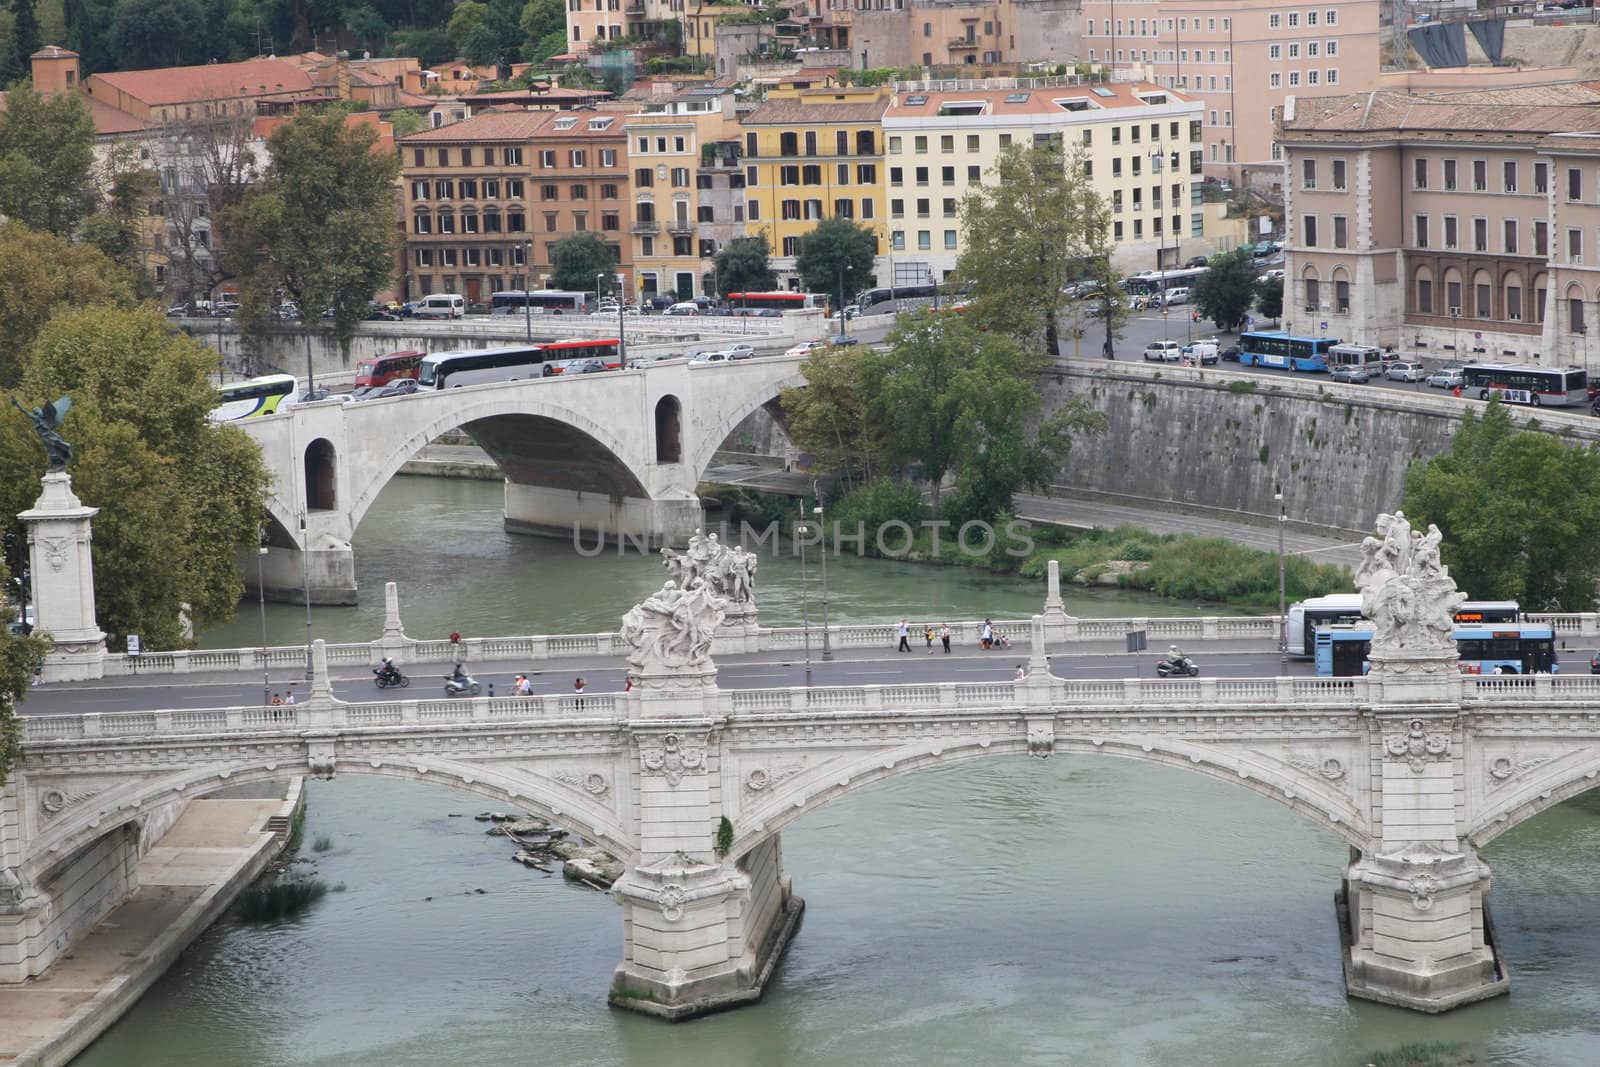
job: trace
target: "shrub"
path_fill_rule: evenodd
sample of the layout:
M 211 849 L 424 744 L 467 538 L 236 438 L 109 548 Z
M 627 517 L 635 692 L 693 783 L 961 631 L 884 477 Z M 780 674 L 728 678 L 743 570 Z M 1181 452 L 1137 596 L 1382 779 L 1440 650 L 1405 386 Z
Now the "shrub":
M 307 910 L 327 893 L 327 885 L 318 879 L 302 878 L 291 878 L 263 885 L 259 884 L 250 887 L 241 894 L 235 905 L 236 914 L 242 921 L 252 923 L 270 922 L 294 917 Z
M 830 534 L 835 522 L 842 536 L 854 536 L 859 524 L 865 531 L 867 552 L 875 551 L 876 532 L 883 525 L 892 521 L 905 522 L 915 534 L 928 511 L 915 484 L 882 478 L 844 495 L 833 507 L 828 518 Z M 887 543 L 898 544 L 901 538 L 890 538 Z

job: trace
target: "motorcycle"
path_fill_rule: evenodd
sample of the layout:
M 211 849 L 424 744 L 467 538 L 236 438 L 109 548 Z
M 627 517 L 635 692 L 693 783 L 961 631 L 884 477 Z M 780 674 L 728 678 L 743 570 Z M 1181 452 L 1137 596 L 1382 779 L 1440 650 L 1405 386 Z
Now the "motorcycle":
M 392 687 L 409 687 L 410 679 L 398 670 L 392 668 L 388 673 L 381 668 L 374 668 L 375 684 L 380 689 Z
M 450 697 L 468 693 L 473 696 L 480 695 L 480 684 L 469 675 L 464 674 L 459 677 L 451 676 L 445 676 L 445 696 Z
M 1191 659 L 1187 657 L 1181 657 L 1172 661 L 1165 659 L 1159 660 L 1156 666 L 1157 675 L 1164 678 L 1178 676 L 1196 677 L 1199 673 L 1197 664 Z

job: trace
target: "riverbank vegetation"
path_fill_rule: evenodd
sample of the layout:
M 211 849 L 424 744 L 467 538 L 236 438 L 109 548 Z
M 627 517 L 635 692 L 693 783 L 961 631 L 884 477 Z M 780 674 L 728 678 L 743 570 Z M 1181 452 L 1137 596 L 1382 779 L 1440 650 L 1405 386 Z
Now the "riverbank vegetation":
M 234 906 L 235 913 L 240 920 L 247 923 L 263 923 L 292 918 L 304 912 L 327 894 L 328 886 L 319 879 L 299 876 L 292 876 L 250 886 L 241 893 Z
M 1600 450 L 1584 445 L 1569 445 L 1546 431 L 1516 429 L 1506 408 L 1492 400 L 1480 418 L 1468 410 L 1448 452 L 1414 465 L 1407 472 L 1403 510 L 1414 525 L 1436 524 L 1443 536 L 1441 556 L 1459 587 L 1479 599 L 1515 599 L 1528 611 L 1594 611 L 1596 582 L 1600 577 Z

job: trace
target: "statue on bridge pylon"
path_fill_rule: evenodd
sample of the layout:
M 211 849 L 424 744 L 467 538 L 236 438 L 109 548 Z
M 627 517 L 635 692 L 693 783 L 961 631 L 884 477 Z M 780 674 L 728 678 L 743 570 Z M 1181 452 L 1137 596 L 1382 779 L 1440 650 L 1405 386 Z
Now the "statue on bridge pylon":
M 1438 684 L 1457 681 L 1458 652 L 1453 638 L 1454 614 L 1464 597 L 1440 559 L 1439 548 L 1443 535 L 1431 524 L 1425 534 L 1414 531 L 1402 511 L 1378 516 L 1375 536 L 1363 540 L 1364 557 L 1354 577 L 1362 596 L 1362 612 L 1373 624 L 1370 677 L 1384 686 L 1384 701 L 1459 701 L 1459 688 Z

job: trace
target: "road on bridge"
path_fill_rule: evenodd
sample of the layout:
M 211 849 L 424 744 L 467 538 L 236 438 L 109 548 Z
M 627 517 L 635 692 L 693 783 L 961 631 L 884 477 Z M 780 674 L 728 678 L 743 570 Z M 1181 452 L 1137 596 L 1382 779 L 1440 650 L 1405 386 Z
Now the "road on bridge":
M 28 715 L 254 706 L 262 704 L 262 676 L 235 672 L 123 678 L 42 686 L 31 689 L 19 710 Z M 1027 663 L 1026 645 L 987 652 L 968 646 L 944 655 L 936 642 L 931 656 L 918 638 L 911 653 L 898 653 L 890 649 L 852 649 L 836 652 L 833 662 L 820 661 L 820 635 L 812 653 L 811 676 L 814 687 L 1008 681 L 1018 667 Z M 528 673 L 537 694 L 571 694 L 575 677 L 584 677 L 589 693 L 621 692 L 627 670 L 619 658 L 593 656 L 541 662 L 534 669 L 511 659 L 467 665 L 485 691 L 492 682 L 498 695 L 510 695 L 516 673 Z M 1200 665 L 1203 677 L 1311 676 L 1311 661 L 1282 661 L 1276 650 L 1263 649 L 1260 642 L 1236 641 L 1183 642 L 1184 651 Z M 1052 672 L 1067 679 L 1155 677 L 1155 662 L 1165 654 L 1164 646 L 1133 654 L 1113 650 L 1106 642 L 1091 642 L 1051 654 Z M 787 650 L 718 657 L 720 687 L 731 689 L 774 688 L 805 685 L 806 669 L 801 651 Z M 412 684 L 406 689 L 377 691 L 369 668 L 333 667 L 329 672 L 335 697 L 350 702 L 432 699 L 443 697 L 443 663 L 402 665 Z M 289 672 L 280 667 L 273 670 L 268 687 L 275 693 L 294 692 L 302 702 L 310 688 L 303 671 Z

